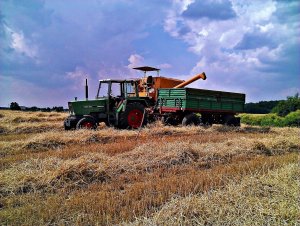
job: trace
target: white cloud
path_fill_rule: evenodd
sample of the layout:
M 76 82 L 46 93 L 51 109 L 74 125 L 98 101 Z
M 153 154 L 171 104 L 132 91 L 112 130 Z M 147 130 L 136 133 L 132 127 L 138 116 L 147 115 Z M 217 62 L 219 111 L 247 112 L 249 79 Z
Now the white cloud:
M 265 33 L 269 31 L 274 28 L 274 25 L 271 23 L 269 23 L 265 25 L 257 25 L 257 26 L 263 34 L 264 33 Z
M 74 71 L 67 72 L 65 73 L 65 77 L 68 81 L 70 85 L 71 84 L 73 85 L 69 87 L 72 88 L 70 89 L 77 90 L 83 87 L 84 81 L 86 79 L 91 80 L 91 77 L 89 73 L 84 68 L 77 66 L 76 67 Z
M 158 68 L 161 69 L 167 69 L 172 68 L 172 65 L 168 63 L 165 63 L 158 65 Z
M 129 63 L 127 67 L 130 69 L 134 68 L 132 67 L 145 66 L 143 65 L 144 63 L 144 57 L 140 56 L 142 55 L 137 54 L 133 54 L 131 55 L 130 55 L 128 59 Z
M 14 49 L 17 52 L 25 55 L 31 58 L 36 58 L 38 54 L 38 48 L 27 39 L 25 38 L 23 33 L 22 31 L 18 32 L 17 32 L 6 26 L 6 30 L 11 34 L 11 40 L 10 47 Z
M 282 79 L 280 76 L 281 72 L 276 72 L 281 67 L 277 64 L 284 61 L 290 63 L 290 56 L 285 53 L 290 46 L 299 44 L 299 40 L 295 41 L 298 36 L 295 30 L 296 24 L 291 24 L 287 25 L 285 21 L 276 17 L 277 3 L 271 0 L 263 1 L 251 1 L 231 0 L 232 8 L 237 16 L 229 19 L 219 20 L 210 19 L 199 16 L 192 18 L 183 16 L 184 9 L 183 3 L 175 0 L 172 7 L 169 11 L 165 19 L 165 31 L 172 36 L 182 40 L 189 45 L 189 50 L 199 56 L 198 62 L 192 69 L 190 74 L 195 74 L 203 70 L 207 71 L 208 79 L 205 83 L 206 88 L 248 92 L 251 98 L 255 99 L 255 95 L 271 95 L 264 90 L 270 90 L 288 87 L 288 84 L 276 83 L 274 79 Z M 264 88 L 265 84 L 273 84 L 273 87 Z M 186 33 L 179 32 L 185 28 Z M 236 48 L 240 43 L 240 49 Z M 289 74 L 289 77 L 297 75 Z M 204 83 L 199 83 L 201 87 Z
M 232 6 L 232 7 L 237 15 L 241 18 L 249 23 L 259 23 L 264 21 L 268 21 L 276 10 L 276 4 L 274 1 L 270 0 L 261 1 L 243 0 L 231 0 Z

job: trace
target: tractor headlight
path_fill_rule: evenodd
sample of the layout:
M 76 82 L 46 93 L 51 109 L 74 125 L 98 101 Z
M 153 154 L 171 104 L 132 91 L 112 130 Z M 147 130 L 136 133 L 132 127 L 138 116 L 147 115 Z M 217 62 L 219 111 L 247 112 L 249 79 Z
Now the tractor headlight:
M 74 110 L 73 109 L 72 103 L 70 102 L 68 102 L 68 106 L 70 114 L 73 114 Z

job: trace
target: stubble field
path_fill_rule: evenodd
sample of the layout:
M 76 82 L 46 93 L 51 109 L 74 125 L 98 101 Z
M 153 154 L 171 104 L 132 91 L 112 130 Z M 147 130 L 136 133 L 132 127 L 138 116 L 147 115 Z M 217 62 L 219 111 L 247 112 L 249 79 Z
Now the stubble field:
M 240 129 L 214 125 L 210 127 L 169 127 L 156 123 L 139 130 L 116 130 L 101 125 L 96 131 L 81 130 L 77 131 L 64 131 L 62 123 L 67 113 L 17 112 L 2 110 L 0 114 L 0 225 L 145 225 L 263 225 L 292 225 L 299 224 L 299 153 L 300 147 L 299 128 L 276 128 L 256 127 L 243 125 Z

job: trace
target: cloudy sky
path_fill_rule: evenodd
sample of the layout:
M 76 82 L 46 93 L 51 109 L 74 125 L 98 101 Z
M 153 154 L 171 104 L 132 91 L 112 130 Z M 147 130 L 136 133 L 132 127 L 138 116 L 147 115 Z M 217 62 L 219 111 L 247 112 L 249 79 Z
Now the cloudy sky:
M 195 74 L 205 71 L 208 77 L 206 81 L 197 81 L 193 87 L 246 93 L 247 102 L 266 100 L 282 99 L 299 91 L 300 65 L 300 0 L 150 0 L 63 0 L 0 0 L 0 106 L 8 106 L 10 102 L 17 101 L 20 105 L 31 106 L 66 106 L 68 101 L 75 97 L 84 98 L 84 79 L 88 76 L 90 85 L 90 96 L 96 94 L 97 80 L 110 77 L 119 78 L 138 77 L 142 75 L 133 71 L 130 67 L 147 65 L 161 68 L 161 76 L 186 79 Z

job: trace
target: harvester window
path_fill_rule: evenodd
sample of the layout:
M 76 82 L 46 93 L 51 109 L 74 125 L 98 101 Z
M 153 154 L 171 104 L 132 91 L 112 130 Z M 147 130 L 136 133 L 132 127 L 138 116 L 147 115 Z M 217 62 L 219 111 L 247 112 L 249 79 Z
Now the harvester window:
M 135 95 L 135 88 L 134 83 L 125 83 L 126 87 L 126 89 L 125 89 L 127 93 L 127 94 L 134 95 Z

